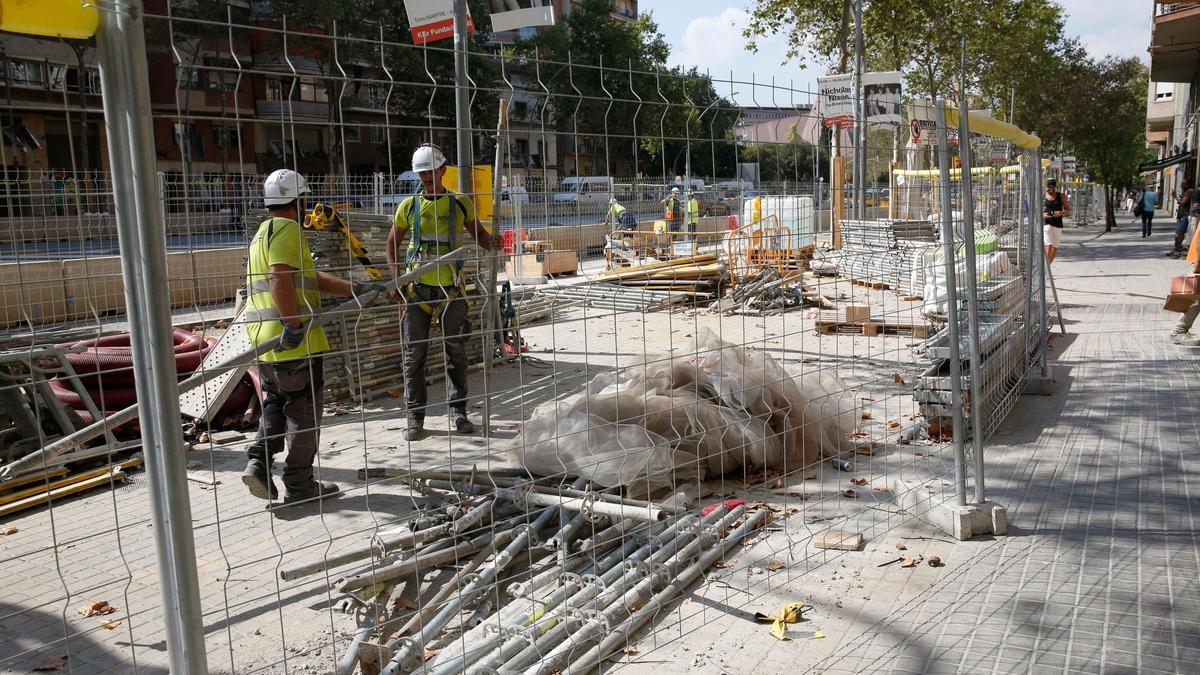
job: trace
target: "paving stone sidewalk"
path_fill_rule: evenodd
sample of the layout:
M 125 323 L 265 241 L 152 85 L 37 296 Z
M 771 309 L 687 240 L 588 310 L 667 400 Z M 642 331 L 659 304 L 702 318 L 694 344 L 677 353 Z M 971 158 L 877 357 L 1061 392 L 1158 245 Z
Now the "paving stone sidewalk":
M 1050 356 L 1059 378 L 1053 397 L 1024 397 L 987 446 L 988 497 L 1008 506 L 1009 535 L 955 544 L 933 532 L 914 539 L 893 531 L 873 546 L 778 586 L 764 597 L 752 599 L 713 582 L 698 589 L 677 610 L 682 620 L 676 630 L 647 638 L 647 646 L 618 667 L 619 672 L 694 673 L 896 672 L 911 673 L 1196 673 L 1200 659 L 1200 546 L 1195 499 L 1200 490 L 1200 350 L 1171 345 L 1167 334 L 1176 316 L 1161 309 L 1169 276 L 1186 273 L 1186 263 L 1166 257 L 1168 233 L 1144 241 L 1124 218 L 1116 231 L 1102 234 L 1100 226 L 1069 230 L 1054 270 L 1069 334 L 1054 336 Z M 801 628 L 823 630 L 826 639 L 778 642 L 768 637 L 764 626 L 747 621 L 747 613 L 799 600 L 816 605 Z M 895 544 L 907 544 L 910 552 L 941 555 L 945 566 L 910 570 L 874 566 L 895 556 Z M 843 589 L 835 604 L 820 604 L 827 586 Z

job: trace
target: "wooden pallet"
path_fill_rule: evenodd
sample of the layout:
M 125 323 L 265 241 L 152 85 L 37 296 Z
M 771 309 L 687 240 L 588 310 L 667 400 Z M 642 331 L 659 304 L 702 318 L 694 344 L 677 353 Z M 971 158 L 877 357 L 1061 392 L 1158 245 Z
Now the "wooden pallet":
M 929 334 L 929 325 L 922 323 L 908 323 L 870 320 L 863 322 L 853 322 L 833 320 L 819 320 L 815 324 L 816 333 L 821 335 L 840 334 L 863 335 L 869 337 L 885 335 L 908 336 L 919 339 L 927 338 Z
M 860 279 L 848 277 L 843 277 L 848 281 L 853 285 L 854 285 L 875 290 L 887 290 L 891 288 L 889 284 L 877 281 Z

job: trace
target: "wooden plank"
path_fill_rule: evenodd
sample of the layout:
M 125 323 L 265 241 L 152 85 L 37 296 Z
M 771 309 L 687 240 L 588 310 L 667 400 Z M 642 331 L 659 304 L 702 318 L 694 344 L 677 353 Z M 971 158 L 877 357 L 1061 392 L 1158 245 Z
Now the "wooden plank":
M 108 485 L 113 481 L 123 478 L 125 474 L 119 468 L 114 468 L 109 473 L 46 492 L 11 503 L 0 506 L 0 518 L 59 499 L 81 492 Z
M 10 480 L 0 483 L 0 492 L 6 492 L 30 483 L 41 482 L 63 476 L 68 472 L 66 466 L 60 466 L 41 473 L 35 473 L 17 477 Z
M 7 504 L 42 493 L 65 487 L 99 476 L 108 474 L 114 469 L 126 469 L 141 464 L 141 458 L 135 458 L 115 465 L 110 465 L 80 473 L 47 484 L 37 484 L 23 490 L 0 496 L 0 505 Z

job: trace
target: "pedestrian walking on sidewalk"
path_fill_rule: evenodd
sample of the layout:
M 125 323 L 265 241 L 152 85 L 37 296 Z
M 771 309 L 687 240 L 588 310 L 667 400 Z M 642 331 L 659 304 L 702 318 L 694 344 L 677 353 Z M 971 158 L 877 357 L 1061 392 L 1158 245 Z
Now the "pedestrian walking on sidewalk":
M 1142 238 L 1146 238 L 1151 235 L 1152 223 L 1154 216 L 1155 207 L 1157 200 L 1157 193 L 1151 188 L 1146 188 L 1140 196 L 1140 216 L 1142 223 Z
M 1200 346 L 1200 337 L 1192 335 L 1190 331 L 1200 314 L 1200 301 L 1196 301 L 1182 313 L 1172 331 L 1172 340 L 1175 344 L 1192 347 Z M 1187 254 L 1186 260 L 1191 266 L 1191 272 L 1195 285 L 1200 287 L 1200 228 L 1195 228 Z
M 396 291 L 394 298 L 401 302 L 401 322 L 404 341 L 403 366 L 407 419 L 405 439 L 413 442 L 422 436 L 427 408 L 426 361 L 430 346 L 430 327 L 440 323 L 442 334 L 440 348 L 444 349 L 450 426 L 460 434 L 472 434 L 476 429 L 467 416 L 467 370 L 466 341 L 470 332 L 461 262 L 439 266 L 421 275 L 416 282 Z M 423 191 L 400 202 L 394 217 L 394 228 L 389 232 L 385 254 L 392 277 L 400 276 L 402 263 L 408 271 L 461 247 L 460 230 L 467 229 L 481 248 L 490 249 L 496 244 L 490 233 L 477 222 L 471 200 L 445 188 L 443 182 L 447 168 L 444 153 L 436 146 L 424 143 L 414 151 L 411 168 L 420 178 Z M 403 263 L 399 262 L 399 246 L 411 232 Z
M 1188 233 L 1194 230 L 1198 219 L 1200 219 L 1200 190 L 1196 190 L 1192 181 L 1188 180 L 1183 183 L 1184 190 L 1180 196 L 1180 209 L 1181 217 L 1178 225 L 1173 249 L 1168 255 L 1177 258 L 1182 257 L 1186 251 L 1184 244 L 1188 239 Z M 1188 199 L 1186 203 L 1182 202 L 1185 195 Z
M 1052 264 L 1055 258 L 1062 239 L 1063 225 L 1063 217 L 1070 215 L 1070 203 L 1065 193 L 1057 191 L 1057 179 L 1051 178 L 1047 182 L 1044 200 L 1044 226 L 1043 230 L 1045 251 L 1045 256 L 1048 264 Z
M 270 500 L 278 499 L 278 490 L 271 476 L 274 458 L 287 446 L 286 467 L 282 476 L 285 489 L 284 504 L 337 494 L 337 484 L 316 482 L 313 467 L 319 445 L 323 386 L 322 353 L 330 349 L 323 327 L 306 328 L 320 307 L 322 294 L 345 297 L 381 290 L 378 284 L 352 282 L 315 270 L 313 257 L 299 223 L 304 196 L 310 192 L 303 176 L 287 168 L 270 173 L 263 185 L 264 201 L 270 217 L 262 222 L 251 243 L 247 260 L 247 331 L 254 346 L 281 337 L 278 348 L 260 355 L 257 364 L 264 396 L 258 434 L 247 449 L 248 461 L 242 477 L 252 496 Z

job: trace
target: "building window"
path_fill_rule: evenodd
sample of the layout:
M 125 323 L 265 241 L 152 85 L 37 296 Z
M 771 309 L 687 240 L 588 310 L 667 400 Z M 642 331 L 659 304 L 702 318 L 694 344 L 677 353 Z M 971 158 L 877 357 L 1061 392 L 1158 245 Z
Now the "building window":
M 370 143 L 377 145 L 382 145 L 386 144 L 386 135 L 384 127 L 376 125 L 369 126 L 370 134 Z
M 77 68 L 52 64 L 49 68 L 49 88 L 53 91 L 59 91 L 78 92 L 79 77 Z M 89 68 L 85 70 L 84 86 L 86 94 L 97 95 L 101 93 L 100 77 L 98 69 Z
M 1159 83 L 1155 82 L 1155 93 L 1154 98 L 1155 102 L 1169 101 L 1173 100 L 1174 88 L 1174 83 Z
M 203 139 L 201 134 L 197 132 L 194 125 L 190 123 L 174 123 L 173 128 L 173 139 L 176 146 L 180 148 L 181 156 L 185 159 L 203 159 L 204 155 Z
M 16 119 L 12 124 L 4 125 L 1 130 L 5 144 L 23 153 L 28 151 L 40 149 L 41 145 L 29 130 L 29 129 L 20 123 L 20 119 Z
M 212 143 L 214 147 L 221 148 L 233 148 L 237 147 L 237 136 L 238 138 L 237 128 L 232 126 L 218 126 L 213 126 L 212 135 Z
M 201 88 L 201 73 L 196 67 L 190 66 L 176 65 L 176 84 L 178 89 L 196 90 Z
M 311 77 L 300 77 L 299 100 L 303 101 L 324 103 L 328 103 L 328 92 L 325 84 Z
M 16 59 L 10 59 L 7 64 L 9 82 L 15 87 L 44 89 L 46 85 L 46 77 L 43 63 L 35 61 Z
M 269 101 L 280 101 L 284 100 L 284 95 L 285 89 L 282 81 L 277 79 L 269 78 L 265 80 L 265 98 Z
M 383 84 L 375 83 L 369 83 L 367 86 L 367 100 L 370 105 L 374 107 L 381 108 L 385 107 L 388 99 L 388 86 Z
M 344 139 L 346 143 L 357 143 L 361 142 L 361 131 L 359 126 L 355 124 L 344 124 L 343 129 Z

